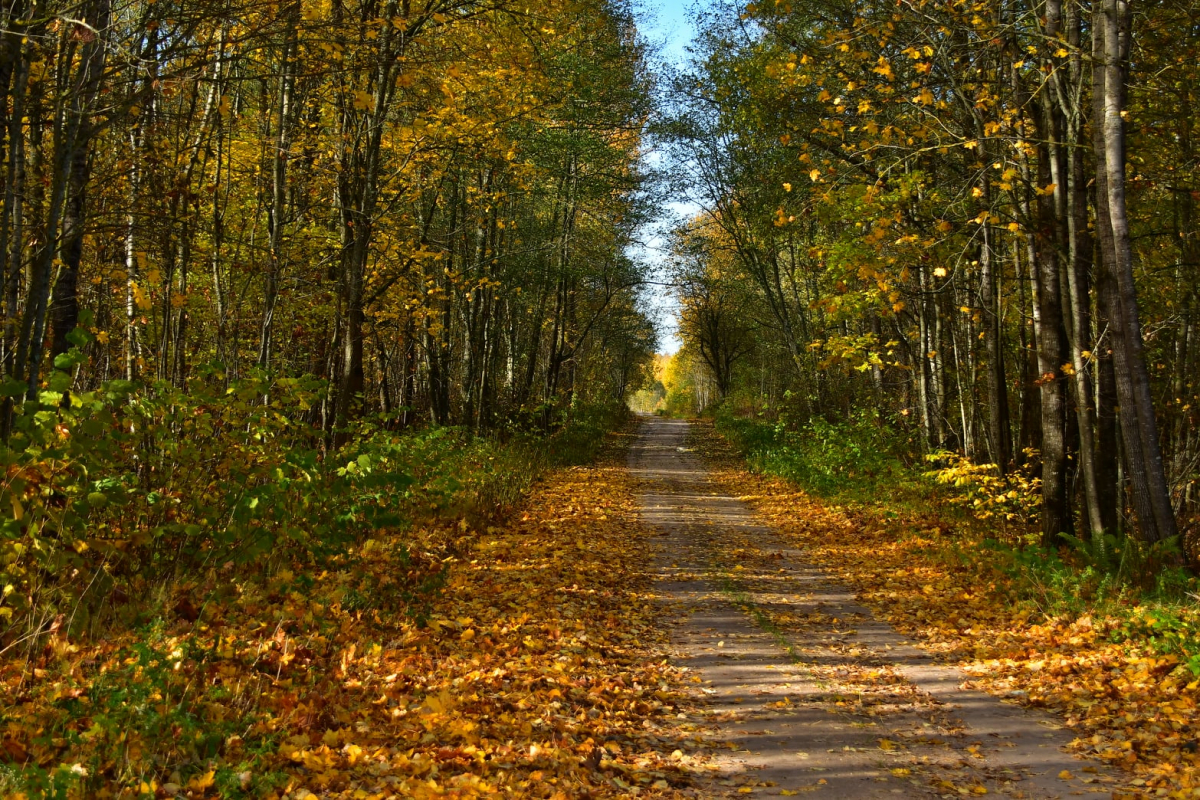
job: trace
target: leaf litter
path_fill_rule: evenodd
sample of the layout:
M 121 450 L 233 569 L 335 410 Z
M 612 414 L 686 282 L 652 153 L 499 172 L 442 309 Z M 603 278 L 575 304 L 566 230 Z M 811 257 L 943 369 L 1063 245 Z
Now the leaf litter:
M 430 523 L 368 541 L 315 576 L 281 571 L 265 586 L 245 585 L 201 609 L 184 593 L 173 619 L 140 640 L 130 636 L 84 647 L 55 635 L 29 675 L 6 663 L 5 686 L 18 689 L 17 706 L 0 743 L 8 758 L 45 771 L 49 788 L 56 775 L 74 777 L 73 797 L 118 797 L 410 798 L 491 796 L 577 798 L 678 796 L 704 761 L 692 754 L 701 741 L 695 725 L 681 721 L 691 701 L 680 690 L 681 675 L 661 657 L 662 640 L 644 571 L 652 546 L 639 523 L 627 475 L 611 455 L 598 467 L 554 470 L 534 487 L 522 509 L 498 524 Z M 423 580 L 441 587 L 425 605 L 404 592 Z

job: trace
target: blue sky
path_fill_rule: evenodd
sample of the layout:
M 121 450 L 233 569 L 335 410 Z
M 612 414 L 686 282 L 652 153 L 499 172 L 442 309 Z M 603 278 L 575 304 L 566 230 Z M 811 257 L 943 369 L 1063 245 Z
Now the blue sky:
M 688 11 L 694 0 L 637 0 L 636 9 L 640 31 L 650 40 L 664 45 L 664 54 L 672 60 L 681 61 L 686 58 L 686 48 L 695 33 L 689 19 Z

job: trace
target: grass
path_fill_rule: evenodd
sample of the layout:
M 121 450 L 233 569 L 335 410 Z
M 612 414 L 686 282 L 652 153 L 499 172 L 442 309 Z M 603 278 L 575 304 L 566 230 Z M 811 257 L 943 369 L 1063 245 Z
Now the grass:
M 787 653 L 790 661 L 798 665 L 805 663 L 782 629 L 757 604 L 747 590 L 726 571 L 719 568 L 713 568 L 722 591 L 728 596 L 733 604 L 749 614 L 763 631 L 771 635 L 778 645 Z

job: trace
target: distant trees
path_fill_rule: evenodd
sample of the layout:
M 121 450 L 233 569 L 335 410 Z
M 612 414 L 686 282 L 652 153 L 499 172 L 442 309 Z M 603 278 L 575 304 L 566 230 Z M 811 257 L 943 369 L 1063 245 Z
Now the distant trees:
M 1177 520 L 1194 521 L 1199 444 L 1190 433 L 1196 400 L 1197 342 L 1192 330 L 1198 230 L 1194 118 L 1180 112 L 1197 86 L 1198 9 L 1187 1 L 1159 3 L 1136 19 L 1125 2 L 1055 0 L 1036 5 L 993 0 L 964 4 L 925 0 L 912 4 L 833 3 L 818 7 L 771 0 L 750 4 L 726 3 L 704 20 L 702 56 L 676 88 L 681 113 L 672 127 L 679 162 L 689 165 L 702 216 L 684 229 L 720 229 L 728 247 L 701 255 L 689 274 L 705 278 L 702 290 L 685 281 L 680 300 L 705 296 L 732 280 L 747 291 L 739 319 L 760 318 L 754 347 L 788 353 L 793 413 L 839 418 L 856 405 L 881 403 L 901 424 L 914 426 L 926 451 L 950 448 L 994 465 L 1000 476 L 1033 458 L 1041 479 L 1043 536 L 1124 528 L 1131 513 L 1139 536 L 1152 543 L 1176 535 Z M 753 396 L 757 353 L 749 352 L 728 378 L 712 365 L 714 379 Z M 687 325 L 684 338 L 697 352 L 708 337 L 703 326 Z
M 721 251 L 720 231 L 692 225 L 679 231 L 675 243 L 673 264 L 680 302 L 680 335 L 693 344 L 703 362 L 710 370 L 720 397 L 725 397 L 732 390 L 734 367 L 753 349 L 755 325 L 751 312 L 753 306 L 748 288 L 739 278 L 730 253 Z

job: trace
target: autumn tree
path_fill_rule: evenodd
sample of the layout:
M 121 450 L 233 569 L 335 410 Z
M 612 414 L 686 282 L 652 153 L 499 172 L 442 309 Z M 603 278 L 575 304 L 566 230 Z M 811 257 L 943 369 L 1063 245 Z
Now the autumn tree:
M 1150 53 L 1125 5 L 1054 2 L 1038 6 L 1007 3 L 828 4 L 818 7 L 772 1 L 721 5 L 703 20 L 703 46 L 692 71 L 678 82 L 674 140 L 706 219 L 725 233 L 743 280 L 773 321 L 758 334 L 787 353 L 794 394 L 809 399 L 801 412 L 836 417 L 884 397 L 899 428 L 915 423 L 926 451 L 952 447 L 1004 474 L 1031 459 L 1040 476 L 1042 541 L 1054 544 L 1061 533 L 1117 531 L 1131 511 L 1146 542 L 1172 537 L 1192 479 L 1171 450 L 1179 439 L 1160 430 L 1156 419 L 1187 395 L 1192 365 L 1180 335 L 1158 336 L 1179 318 L 1146 296 L 1190 297 L 1183 244 L 1195 237 L 1188 192 L 1154 190 L 1144 171 L 1157 164 L 1176 166 L 1192 140 L 1189 126 L 1150 100 L 1189 85 L 1184 65 L 1160 45 L 1172 36 L 1148 20 L 1143 27 L 1161 43 Z M 1169 198 L 1174 209 L 1171 235 L 1155 239 L 1158 204 Z M 1168 5 L 1162 13 L 1187 15 L 1183 5 Z M 688 340 L 699 349 L 700 332 L 692 328 Z

